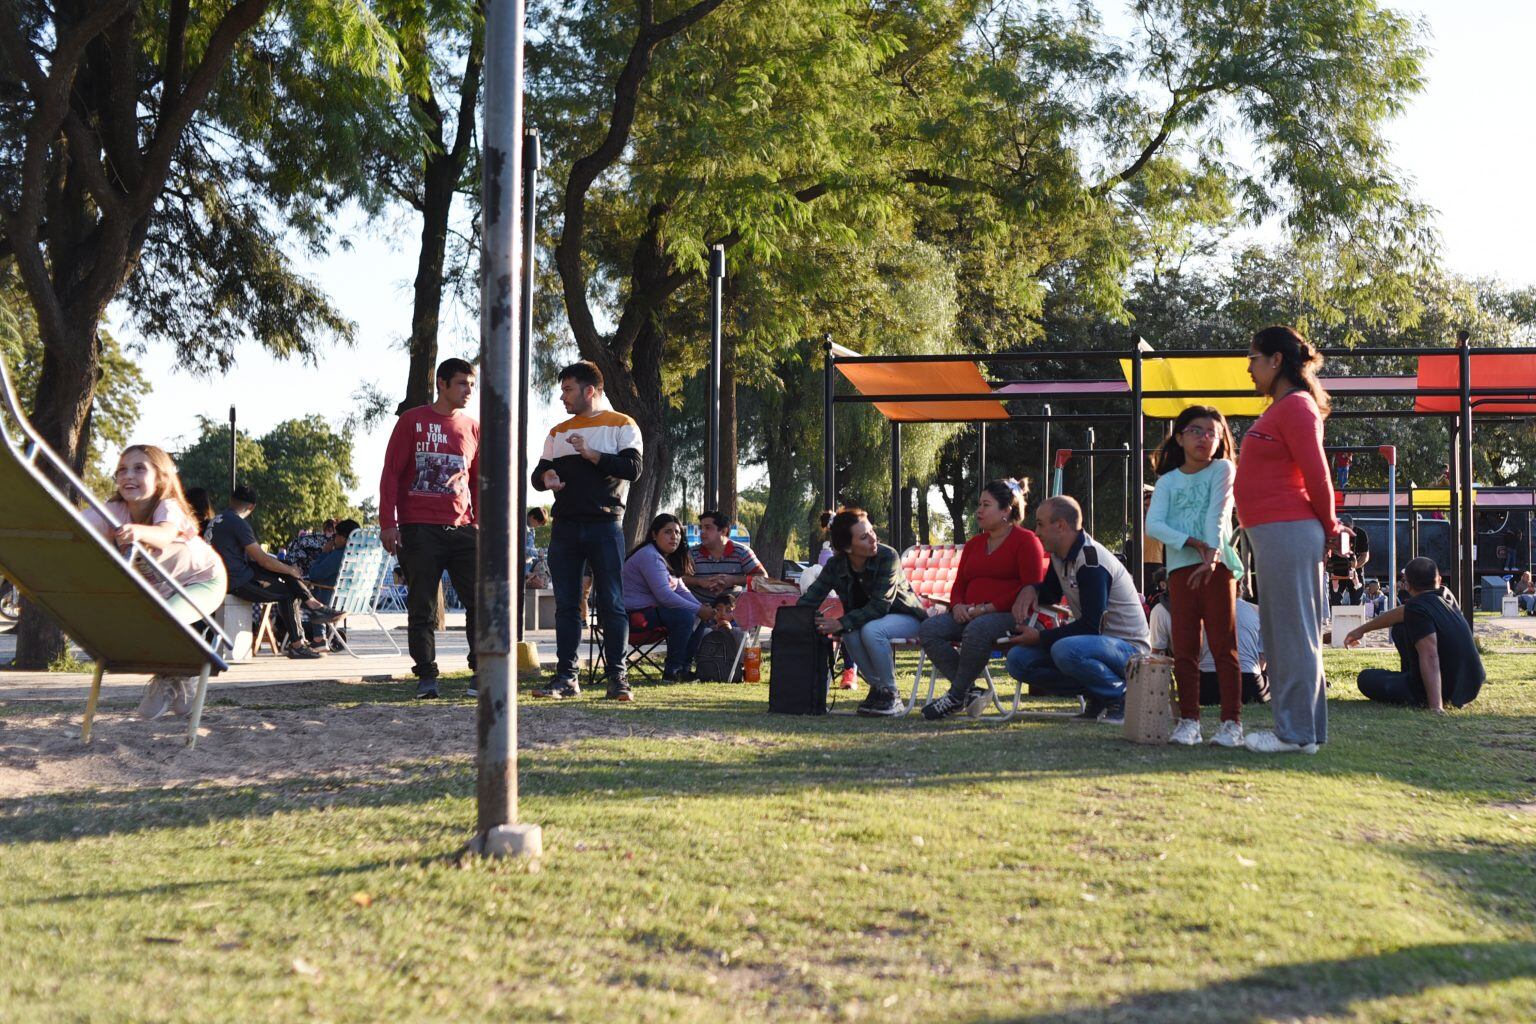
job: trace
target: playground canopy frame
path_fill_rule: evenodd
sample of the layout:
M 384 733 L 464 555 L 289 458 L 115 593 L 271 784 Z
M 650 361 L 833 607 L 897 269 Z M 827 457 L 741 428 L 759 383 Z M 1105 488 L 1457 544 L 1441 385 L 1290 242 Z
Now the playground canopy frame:
M 1046 351 L 969 354 L 863 356 L 829 341 L 825 343 L 823 377 L 823 507 L 836 508 L 836 405 L 873 403 L 892 424 L 892 524 L 904 521 L 900 429 L 905 422 L 1026 422 L 1129 423 L 1131 437 L 1129 494 L 1140 495 L 1146 480 L 1145 420 L 1167 418 L 1147 411 L 1149 400 L 1174 399 L 1212 403 L 1222 399 L 1254 399 L 1253 389 L 1180 387 L 1153 390 L 1144 386 L 1148 361 L 1229 358 L 1235 354 L 1191 349 L 1156 352 L 1139 339 L 1127 351 Z M 1412 409 L 1339 410 L 1331 414 L 1339 418 L 1397 418 L 1437 416 L 1451 420 L 1452 503 L 1458 543 L 1458 590 L 1469 622 L 1473 612 L 1475 523 L 1473 501 L 1457 502 L 1456 494 L 1472 494 L 1472 428 L 1477 410 L 1501 411 L 1510 418 L 1523 419 L 1536 411 L 1536 347 L 1472 347 L 1469 333 L 1461 331 L 1453 348 L 1435 350 L 1418 347 L 1334 348 L 1322 350 L 1328 359 L 1353 360 L 1388 357 L 1419 359 L 1419 371 L 1413 375 L 1342 376 L 1321 378 L 1322 386 L 1335 396 L 1384 398 L 1414 396 Z M 840 370 L 858 388 L 859 367 L 889 369 L 907 364 L 958 364 L 971 363 L 980 386 L 970 392 L 928 390 L 932 378 L 904 383 L 899 390 L 838 394 L 835 374 Z M 1122 364 L 1124 380 L 1025 380 L 988 383 L 981 373 L 981 364 L 1028 366 L 1043 360 Z M 1058 401 L 1131 401 L 1129 410 L 1116 413 L 1016 413 L 1003 404 L 1031 399 Z M 1131 532 L 1130 568 L 1139 580 L 1144 568 L 1144 517 L 1140 502 L 1128 501 Z M 1517 383 L 1499 386 L 1474 381 L 1474 357 L 1500 379 Z M 1233 413 L 1232 418 L 1253 418 L 1253 413 Z

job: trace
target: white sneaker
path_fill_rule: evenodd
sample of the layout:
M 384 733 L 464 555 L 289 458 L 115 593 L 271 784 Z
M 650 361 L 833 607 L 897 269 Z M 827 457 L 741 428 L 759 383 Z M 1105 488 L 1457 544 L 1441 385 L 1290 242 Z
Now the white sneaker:
M 170 707 L 171 713 L 178 717 L 189 717 L 196 694 L 197 680 L 193 678 L 181 678 L 172 681 L 173 695 Z
M 1213 745 L 1218 745 L 1229 748 L 1236 748 L 1244 745 L 1244 731 L 1240 722 L 1227 720 L 1220 723 L 1217 731 L 1209 742 Z
M 1293 753 L 1316 754 L 1319 746 L 1315 743 L 1301 744 L 1290 743 L 1279 738 L 1272 730 L 1262 730 L 1257 732 L 1247 734 L 1244 740 L 1244 746 L 1250 751 L 1260 753 Z
M 992 693 L 990 689 L 973 687 L 965 706 L 965 714 L 972 718 L 980 718 L 985 713 L 991 702 Z
M 135 712 L 137 716 L 146 721 L 153 721 L 163 716 L 170 710 L 174 695 L 172 688 L 172 680 L 156 675 L 150 681 Z
M 1203 739 L 1198 719 L 1184 719 L 1179 720 L 1170 737 L 1169 743 L 1190 746 L 1199 745 Z

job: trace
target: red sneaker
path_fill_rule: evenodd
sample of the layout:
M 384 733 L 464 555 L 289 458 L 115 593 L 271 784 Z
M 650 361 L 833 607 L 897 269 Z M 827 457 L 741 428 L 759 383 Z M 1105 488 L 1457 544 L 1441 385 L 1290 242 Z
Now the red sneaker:
M 847 690 L 855 687 L 857 676 L 856 669 L 851 667 L 843 670 L 837 685 L 839 689 Z

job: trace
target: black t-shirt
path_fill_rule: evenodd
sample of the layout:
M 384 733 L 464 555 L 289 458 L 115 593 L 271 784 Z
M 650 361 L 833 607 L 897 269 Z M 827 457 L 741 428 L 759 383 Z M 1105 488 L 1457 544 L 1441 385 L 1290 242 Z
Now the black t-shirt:
M 1368 533 L 1363 526 L 1353 526 L 1352 551 L 1357 559 L 1370 553 L 1370 541 Z
M 247 547 L 257 542 L 254 532 L 247 519 L 241 516 L 231 509 L 227 509 L 216 517 L 213 523 L 212 544 L 225 563 L 231 589 L 248 583 L 255 575 L 254 569 L 245 553 Z
M 1404 626 L 1410 645 L 1431 634 L 1436 634 L 1440 664 L 1442 697 L 1445 704 L 1460 707 L 1475 699 L 1485 680 L 1485 671 L 1466 620 L 1442 590 L 1425 592 L 1409 598 L 1404 607 Z M 1417 657 L 1413 657 L 1405 668 L 1411 684 L 1421 700 L 1426 700 Z

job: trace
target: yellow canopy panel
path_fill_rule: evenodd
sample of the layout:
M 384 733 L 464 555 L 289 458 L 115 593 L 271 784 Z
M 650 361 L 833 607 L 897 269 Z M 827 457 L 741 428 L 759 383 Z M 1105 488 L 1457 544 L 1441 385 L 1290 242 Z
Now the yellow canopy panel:
M 1257 417 L 1267 409 L 1269 398 L 1252 395 L 1253 383 L 1247 373 L 1246 356 L 1189 356 L 1142 359 L 1143 392 L 1184 391 L 1191 395 L 1187 398 L 1143 398 L 1143 414 L 1156 418 L 1173 419 L 1189 405 L 1213 406 L 1226 416 Z M 1239 391 L 1250 393 L 1250 397 L 1201 396 L 1200 391 L 1222 392 Z M 1132 380 L 1132 364 L 1130 360 L 1119 360 L 1127 384 Z
M 873 362 L 869 363 L 838 363 L 837 368 L 860 393 L 867 395 L 891 394 L 932 395 L 948 394 L 967 395 L 988 393 L 993 390 L 975 362 Z M 880 402 L 875 404 L 881 413 L 893 422 L 919 422 L 949 420 L 1005 420 L 1009 415 L 1000 401 L 975 400 L 967 401 Z
M 1411 488 L 1411 503 L 1413 508 L 1417 510 L 1448 510 L 1450 506 L 1450 490 L 1446 488 Z M 1473 496 L 1473 503 L 1477 504 L 1477 493 L 1474 489 Z

